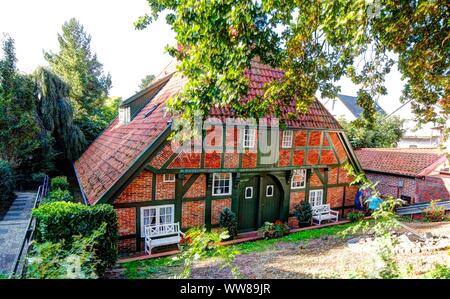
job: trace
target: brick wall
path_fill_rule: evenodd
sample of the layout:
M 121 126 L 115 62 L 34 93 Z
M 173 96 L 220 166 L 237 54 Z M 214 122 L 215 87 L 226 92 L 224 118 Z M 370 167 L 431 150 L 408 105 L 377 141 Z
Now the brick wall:
M 289 213 L 292 214 L 294 213 L 295 206 L 301 203 L 305 198 L 305 192 L 303 191 L 299 191 L 297 192 L 291 192 L 290 196 Z
M 136 239 L 132 238 L 134 239 L 127 239 L 119 240 L 119 244 L 118 245 L 120 254 L 121 253 L 126 253 L 135 252 L 136 250 Z
M 320 162 L 320 164 L 337 164 L 337 160 L 335 156 L 333 151 L 331 150 L 322 150 Z
M 450 199 L 450 177 L 440 176 L 442 177 L 426 177 L 422 180 L 423 179 L 416 179 L 417 192 L 416 197 L 416 202 L 428 202 L 432 200 L 439 199 Z
M 198 201 L 183 202 L 182 205 L 182 227 L 184 228 L 202 225 L 205 223 L 205 201 L 203 200 Z
M 206 152 L 204 162 L 205 168 L 220 168 L 221 164 L 221 154 L 217 152 Z
M 337 167 L 333 167 L 335 168 L 330 168 L 328 172 L 328 184 L 337 184 L 338 182 L 338 174 L 339 168 Z
M 307 163 L 310 165 L 314 165 L 318 164 L 319 156 L 319 151 L 317 150 L 309 150 L 308 152 L 307 159 Z
M 163 177 L 165 176 L 162 174 L 156 174 L 156 184 L 155 199 L 158 200 L 171 199 L 175 199 L 175 187 L 176 183 L 174 182 L 164 182 Z
M 320 131 L 311 131 L 310 133 L 309 142 L 309 146 L 320 146 L 322 137 L 322 132 Z
M 183 198 L 190 198 L 205 197 L 206 195 L 206 176 L 202 174 L 202 175 L 199 176 L 186 193 Z M 186 176 L 184 180 L 184 184 L 189 180 L 190 176 L 191 175 L 187 176 Z
M 133 202 L 146 201 L 151 200 L 152 196 L 152 173 L 144 170 L 139 175 L 133 182 L 126 187 L 126 188 L 119 196 L 115 201 L 115 203 L 124 203 Z
M 344 188 L 346 187 L 332 187 L 327 189 L 327 203 L 330 204 L 330 208 L 341 207 L 342 205 L 344 193 Z
M 172 147 L 171 143 L 167 143 L 162 149 L 152 160 L 149 164 L 149 165 L 158 169 L 162 167 L 165 163 L 173 154 Z
M 235 153 L 225 153 L 224 156 L 224 167 L 227 168 L 238 168 L 239 166 L 239 154 Z
M 285 150 L 281 149 L 280 151 L 279 149 L 279 159 L 278 163 L 279 167 L 288 166 L 290 165 L 290 150 Z
M 412 178 L 399 177 L 390 175 L 382 174 L 366 173 L 366 175 L 371 181 L 375 182 L 379 182 L 377 188 L 382 196 L 386 196 L 390 195 L 395 197 L 399 197 L 402 195 L 406 196 L 410 196 L 413 201 L 416 196 L 416 184 L 414 179 Z M 399 181 L 403 181 L 403 188 L 398 188 Z
M 316 171 L 312 171 L 310 178 L 310 186 L 312 187 L 316 187 L 323 186 L 323 184 L 320 179 Z M 324 174 L 324 171 L 321 169 L 319 170 L 323 178 Z
M 245 168 L 256 168 L 257 160 L 257 156 L 256 152 L 250 151 L 249 150 L 242 154 L 242 167 Z
M 135 234 L 136 232 L 136 209 L 134 208 L 118 208 L 117 210 L 116 208 L 118 218 L 119 234 L 119 236 L 123 236 Z
M 306 131 L 294 131 L 295 136 L 294 137 L 294 143 L 295 147 L 297 147 L 306 146 L 306 142 L 307 136 Z
M 304 165 L 304 158 L 305 152 L 301 150 L 295 150 L 294 152 L 293 161 L 294 162 L 292 162 L 294 166 L 300 166 Z
M 211 224 L 214 225 L 219 223 L 220 214 L 224 208 L 230 208 L 231 210 L 231 202 L 232 202 L 231 198 L 225 198 L 227 199 L 213 200 L 212 199 L 211 206 Z
M 342 163 L 347 160 L 347 156 L 344 148 L 336 132 L 330 132 L 329 135 L 335 148 L 339 159 L 341 163 Z
M 353 206 L 354 204 L 354 200 L 357 192 L 359 188 L 356 186 L 346 186 L 345 189 L 345 206 Z
M 171 169 L 180 168 L 191 168 L 189 169 L 195 168 L 199 168 L 201 163 L 201 154 L 199 153 L 188 153 L 182 152 L 178 154 L 178 156 L 170 163 L 171 164 L 167 167 Z

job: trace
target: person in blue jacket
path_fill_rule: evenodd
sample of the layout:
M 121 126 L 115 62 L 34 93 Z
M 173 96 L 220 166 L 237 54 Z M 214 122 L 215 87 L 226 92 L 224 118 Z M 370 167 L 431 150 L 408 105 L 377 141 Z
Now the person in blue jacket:
M 363 202 L 364 197 L 364 193 L 365 193 L 363 189 L 359 189 L 355 196 L 354 205 L 356 210 L 360 210 L 360 211 L 364 210 L 364 200 Z

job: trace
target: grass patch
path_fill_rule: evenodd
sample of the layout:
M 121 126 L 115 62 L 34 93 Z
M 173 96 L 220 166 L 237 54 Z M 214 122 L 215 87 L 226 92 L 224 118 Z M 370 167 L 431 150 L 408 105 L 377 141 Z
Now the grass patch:
M 316 229 L 302 231 L 290 234 L 285 236 L 281 238 L 275 239 L 261 240 L 242 243 L 234 245 L 234 248 L 238 250 L 242 254 L 254 252 L 260 252 L 268 249 L 278 242 L 293 242 L 304 241 L 319 238 L 324 236 L 328 236 L 335 235 L 354 225 L 353 223 L 349 223 L 336 226 L 333 226 Z
M 173 256 L 164 257 L 155 259 L 151 259 L 124 263 L 121 265 L 125 268 L 124 275 L 129 279 L 157 278 L 158 274 L 162 272 L 162 271 L 166 272 L 171 270 L 171 268 L 175 268 L 181 266 L 181 261 L 173 261 Z
M 232 246 L 242 254 L 246 254 L 254 252 L 261 252 L 270 249 L 275 244 L 281 242 L 294 242 L 303 241 L 320 238 L 321 237 L 335 235 L 354 225 L 353 223 L 349 223 L 340 225 L 302 231 L 290 234 L 278 239 L 274 239 L 251 241 L 233 245 Z M 169 273 L 178 274 L 179 270 L 182 266 L 182 262 L 177 260 L 173 260 L 173 256 L 169 256 L 160 258 L 129 262 L 121 264 L 125 269 L 124 275 L 129 279 L 159 278 L 163 273 L 165 277 Z

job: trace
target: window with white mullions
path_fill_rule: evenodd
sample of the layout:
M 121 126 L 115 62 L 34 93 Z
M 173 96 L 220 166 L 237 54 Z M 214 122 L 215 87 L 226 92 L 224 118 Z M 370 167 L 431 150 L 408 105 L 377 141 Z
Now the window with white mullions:
M 247 129 L 244 129 L 243 140 L 243 147 L 246 148 L 253 148 L 255 145 L 255 141 L 256 129 L 249 128 L 245 128 Z
M 309 203 L 312 205 L 310 206 L 315 206 L 322 205 L 323 203 L 323 190 L 310 190 L 309 195 Z
M 160 205 L 162 206 L 142 207 L 141 210 L 141 237 L 144 237 L 145 233 L 145 227 L 150 225 L 151 226 L 161 225 L 166 224 L 172 224 L 174 221 L 174 205 Z
M 291 189 L 298 189 L 305 188 L 306 184 L 306 169 L 296 169 L 298 170 L 294 170 L 293 175 L 291 181 Z
M 285 131 L 283 131 L 282 140 L 282 148 L 290 148 L 292 147 L 293 137 L 293 131 L 289 130 Z
M 213 175 L 213 186 L 212 194 L 213 196 L 226 195 L 231 195 L 232 177 L 231 173 L 216 173 L 214 174 Z
M 175 182 L 175 174 L 171 173 L 167 173 L 169 174 L 164 174 L 163 177 L 163 182 Z

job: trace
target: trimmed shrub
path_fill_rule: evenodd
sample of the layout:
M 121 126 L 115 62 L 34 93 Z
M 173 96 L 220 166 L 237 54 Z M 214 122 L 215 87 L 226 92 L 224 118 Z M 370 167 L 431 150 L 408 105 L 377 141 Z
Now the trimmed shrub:
M 238 234 L 237 229 L 238 224 L 237 223 L 237 218 L 235 214 L 228 208 L 224 208 L 220 214 L 219 225 L 222 229 L 223 228 L 227 229 L 230 236 L 229 240 L 230 239 L 233 239 L 237 237 Z
M 1 201 L 5 201 L 14 197 L 15 181 L 15 176 L 12 168 L 8 162 L 3 160 L 0 160 L 0 199 Z
M 311 205 L 310 203 L 306 201 L 302 201 L 300 204 L 295 206 L 294 209 L 294 215 L 297 219 L 298 221 L 299 227 L 306 227 L 311 225 L 312 215 L 312 210 Z
M 103 223 L 106 223 L 106 229 L 105 233 L 96 239 L 95 249 L 95 253 L 100 261 L 97 265 L 96 272 L 101 277 L 105 270 L 115 264 L 118 256 L 118 223 L 116 211 L 111 205 L 103 204 L 92 206 L 83 205 L 79 203 L 65 202 L 54 202 L 52 203 L 44 204 L 33 211 L 33 215 L 37 220 L 36 238 L 37 242 L 43 242 L 60 243 L 63 239 L 65 248 L 70 248 L 74 240 L 74 236 L 80 235 L 84 237 L 90 236 L 96 230 L 100 228 Z
M 429 207 L 424 210 L 423 209 L 423 214 L 426 220 L 430 221 L 431 222 L 437 222 L 444 221 L 445 219 L 445 208 L 441 206 L 438 206 L 437 203 L 440 200 L 432 200 L 430 203 Z
M 258 231 L 259 234 L 266 239 L 279 238 L 285 235 L 289 232 L 289 226 L 285 223 L 280 220 L 278 220 L 273 223 L 269 222 L 265 222 L 264 224 Z
M 68 190 L 65 190 L 57 189 L 48 193 L 47 197 L 44 198 L 43 203 L 60 202 L 58 201 L 71 202 L 73 201 L 73 197 Z
M 355 222 L 359 221 L 364 218 L 364 213 L 360 211 L 352 211 L 348 213 L 347 217 L 350 222 Z
M 69 184 L 66 176 L 58 176 L 51 179 L 51 189 L 54 190 L 60 189 L 61 190 L 69 190 Z

